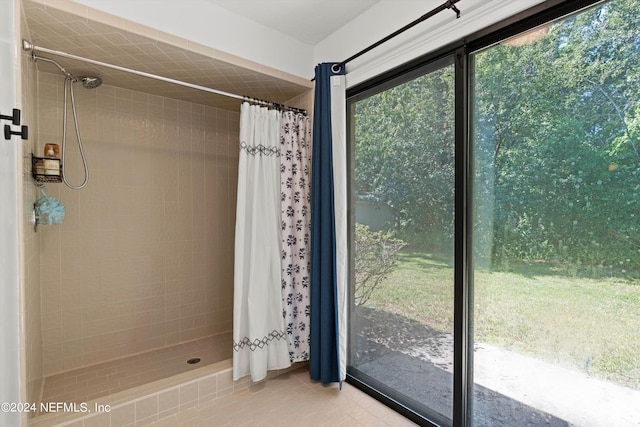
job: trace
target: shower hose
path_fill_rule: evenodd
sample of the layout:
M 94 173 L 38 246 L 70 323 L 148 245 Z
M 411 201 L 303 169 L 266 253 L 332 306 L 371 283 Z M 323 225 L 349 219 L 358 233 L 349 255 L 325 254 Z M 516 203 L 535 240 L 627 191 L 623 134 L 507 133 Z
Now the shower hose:
M 64 87 L 63 127 L 62 142 L 62 178 L 65 185 L 72 189 L 82 189 L 87 185 L 89 177 L 89 173 L 86 158 L 84 152 L 79 129 L 75 101 L 73 86 L 73 83 L 77 81 L 73 76 L 67 73 L 65 78 Z M 74 122 L 78 143 L 79 149 L 83 163 L 85 177 L 82 184 L 75 186 L 68 182 L 64 170 L 66 164 L 65 160 L 66 150 L 67 124 L 67 116 L 68 92 L 70 95 Z

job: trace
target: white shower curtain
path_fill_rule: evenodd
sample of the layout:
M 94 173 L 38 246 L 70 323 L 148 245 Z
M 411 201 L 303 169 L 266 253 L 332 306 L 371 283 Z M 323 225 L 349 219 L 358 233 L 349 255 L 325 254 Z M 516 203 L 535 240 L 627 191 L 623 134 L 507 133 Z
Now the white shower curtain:
M 249 374 L 254 382 L 265 378 L 268 370 L 290 367 L 290 361 L 283 316 L 281 285 L 281 274 L 280 170 L 280 128 L 281 112 L 243 103 L 240 116 L 240 150 L 236 220 L 234 276 L 233 375 L 234 381 Z
M 282 294 L 284 310 L 284 317 L 291 362 L 305 361 L 309 359 L 309 336 L 310 304 L 309 295 L 310 273 L 310 213 L 311 181 L 311 124 L 308 116 L 285 111 L 282 118 L 281 133 L 281 184 L 282 258 Z

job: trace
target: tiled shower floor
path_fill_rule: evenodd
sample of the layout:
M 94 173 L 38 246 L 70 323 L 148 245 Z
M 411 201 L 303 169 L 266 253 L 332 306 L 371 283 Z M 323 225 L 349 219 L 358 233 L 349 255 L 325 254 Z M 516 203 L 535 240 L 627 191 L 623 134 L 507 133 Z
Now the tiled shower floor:
M 41 402 L 86 402 L 92 400 L 154 381 L 162 379 L 227 359 L 232 358 L 232 333 L 226 333 L 210 337 L 115 360 L 58 374 L 45 378 Z M 201 362 L 194 364 L 188 364 L 187 360 L 192 358 L 200 358 Z

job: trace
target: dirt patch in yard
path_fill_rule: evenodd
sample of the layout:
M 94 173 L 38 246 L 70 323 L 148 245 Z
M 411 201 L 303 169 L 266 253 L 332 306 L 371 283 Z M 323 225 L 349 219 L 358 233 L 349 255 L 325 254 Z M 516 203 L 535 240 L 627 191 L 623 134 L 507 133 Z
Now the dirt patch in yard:
M 351 338 L 356 340 L 355 350 L 356 354 L 352 361 L 357 360 L 357 370 L 396 391 L 407 396 L 415 403 L 431 409 L 447 418 L 451 418 L 453 401 L 453 339 L 451 334 L 435 330 L 414 320 L 385 311 L 367 307 L 356 307 L 356 314 L 351 320 L 360 334 Z M 570 424 L 554 416 L 526 405 L 494 391 L 476 384 L 474 388 L 473 410 L 475 427 L 504 426 L 533 427 L 566 427 Z

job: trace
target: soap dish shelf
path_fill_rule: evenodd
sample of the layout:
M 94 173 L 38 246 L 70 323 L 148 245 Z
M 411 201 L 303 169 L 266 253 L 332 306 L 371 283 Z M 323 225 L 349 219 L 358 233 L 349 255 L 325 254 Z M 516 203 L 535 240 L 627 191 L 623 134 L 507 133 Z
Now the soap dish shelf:
M 32 175 L 38 184 L 51 183 L 58 183 L 62 182 L 62 164 L 59 158 L 41 157 L 37 157 L 32 154 Z M 51 175 L 37 172 L 38 169 L 42 169 L 42 166 L 36 167 L 36 164 L 41 161 L 43 162 L 45 160 L 56 160 L 59 164 L 59 175 Z

